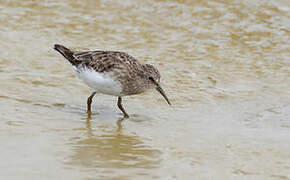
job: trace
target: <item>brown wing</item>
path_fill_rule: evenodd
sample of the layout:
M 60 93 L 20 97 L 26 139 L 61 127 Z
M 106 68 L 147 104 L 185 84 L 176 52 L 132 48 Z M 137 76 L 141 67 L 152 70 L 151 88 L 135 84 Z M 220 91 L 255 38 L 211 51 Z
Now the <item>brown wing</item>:
M 76 52 L 72 55 L 77 61 L 81 61 L 81 63 L 79 63 L 88 67 L 92 67 L 95 71 L 100 72 L 108 72 L 112 70 L 113 68 L 116 69 L 121 69 L 125 70 L 134 69 L 129 67 L 132 66 L 139 67 L 140 65 L 138 61 L 133 57 L 127 54 L 127 53 L 115 51 L 85 51 L 83 52 Z
M 133 57 L 124 52 L 110 51 L 88 51 L 86 52 L 75 52 L 73 55 L 77 61 L 82 62 L 78 65 L 94 68 L 93 69 L 98 72 L 112 72 L 113 77 L 117 79 L 123 85 L 123 89 L 122 93 L 126 95 L 135 94 L 138 92 L 144 92 L 142 83 L 144 80 L 144 75 L 145 77 L 143 66 Z

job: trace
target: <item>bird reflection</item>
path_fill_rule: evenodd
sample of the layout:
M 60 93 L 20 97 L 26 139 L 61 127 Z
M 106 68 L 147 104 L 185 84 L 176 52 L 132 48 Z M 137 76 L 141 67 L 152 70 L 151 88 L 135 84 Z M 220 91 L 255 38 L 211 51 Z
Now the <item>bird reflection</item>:
M 92 125 L 97 121 L 92 121 L 91 116 L 87 116 L 86 123 L 86 135 L 83 137 L 79 137 L 73 138 L 69 144 L 73 150 L 73 154 L 70 158 L 69 164 L 77 165 L 82 166 L 88 168 L 102 168 L 114 169 L 117 171 L 124 168 L 142 168 L 149 169 L 156 168 L 160 162 L 160 156 L 161 152 L 143 143 L 138 136 L 127 133 L 123 133 L 123 128 L 122 123 L 124 123 L 125 118 L 122 118 L 117 121 L 117 129 L 115 125 L 113 127 L 102 125 Z
M 86 126 L 88 137 L 92 136 L 93 135 L 91 127 L 91 113 L 88 113 L 87 115 Z
M 120 118 L 117 122 L 117 127 L 118 125 L 117 132 L 119 132 L 120 133 L 122 129 L 122 122 L 127 118 L 122 117 L 124 118 Z
M 87 116 L 86 123 L 86 127 L 88 134 L 88 136 L 92 136 L 93 135 L 91 125 L 91 113 L 88 113 Z M 122 123 L 126 118 L 123 117 L 121 118 L 117 121 L 117 128 L 116 132 L 119 132 L 120 133 L 122 129 Z

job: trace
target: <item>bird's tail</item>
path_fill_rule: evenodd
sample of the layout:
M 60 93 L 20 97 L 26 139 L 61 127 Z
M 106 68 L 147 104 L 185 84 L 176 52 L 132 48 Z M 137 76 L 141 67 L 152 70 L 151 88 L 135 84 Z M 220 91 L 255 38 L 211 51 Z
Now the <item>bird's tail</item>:
M 76 65 L 78 64 L 77 60 L 73 57 L 73 51 L 72 51 L 69 49 L 63 46 L 64 45 L 55 44 L 54 47 L 54 49 L 64 56 L 72 65 Z

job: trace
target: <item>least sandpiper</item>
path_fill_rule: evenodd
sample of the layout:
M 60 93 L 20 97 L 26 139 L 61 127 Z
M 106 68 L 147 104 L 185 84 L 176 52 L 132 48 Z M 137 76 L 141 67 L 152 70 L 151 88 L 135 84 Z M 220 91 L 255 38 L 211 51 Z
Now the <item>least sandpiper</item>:
M 87 111 L 90 116 L 91 112 L 91 105 L 94 94 L 99 93 L 117 96 L 118 100 L 117 104 L 120 110 L 122 111 L 125 118 L 129 117 L 122 105 L 122 97 L 130 95 L 139 94 L 147 90 L 155 88 L 165 99 L 170 106 L 170 102 L 160 85 L 160 73 L 155 67 L 149 64 L 141 64 L 133 57 L 124 52 L 112 51 L 73 51 L 61 45 L 55 44 L 54 49 L 64 56 L 71 64 L 76 75 L 79 78 L 92 89 L 92 93 L 87 100 Z

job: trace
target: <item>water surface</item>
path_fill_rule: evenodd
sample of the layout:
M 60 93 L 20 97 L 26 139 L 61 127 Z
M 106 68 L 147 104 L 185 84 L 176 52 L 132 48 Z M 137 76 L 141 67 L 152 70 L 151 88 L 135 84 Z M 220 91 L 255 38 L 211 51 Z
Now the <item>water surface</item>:
M 0 158 L 0 179 L 248 179 L 290 179 L 290 52 L 290 5 L 288 0 L 250 1 L 195 0 L 157 1 L 150 0 L 142 2 L 130 0 L 120 2 L 112 1 L 0 1 Z M 132 118 L 124 120 L 116 105 L 116 97 L 101 95 L 95 96 L 93 104 L 93 115 L 89 119 L 86 114 L 86 99 L 91 91 L 80 81 L 74 75 L 69 64 L 52 47 L 56 42 L 76 50 L 100 49 L 126 51 L 143 63 L 149 63 L 157 66 L 162 75 L 162 85 L 174 106 L 169 106 L 157 92 L 153 92 L 124 98 L 123 104 Z

